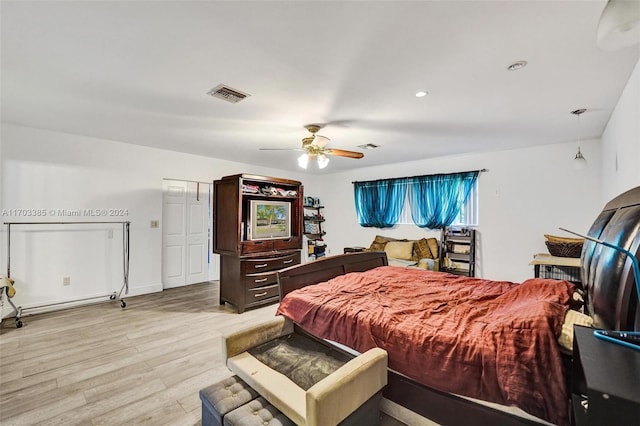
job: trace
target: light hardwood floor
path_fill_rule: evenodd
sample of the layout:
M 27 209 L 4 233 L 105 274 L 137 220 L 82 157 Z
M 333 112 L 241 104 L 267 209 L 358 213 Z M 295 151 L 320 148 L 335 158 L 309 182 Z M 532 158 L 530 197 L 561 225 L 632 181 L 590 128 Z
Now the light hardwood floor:
M 221 356 L 221 334 L 273 317 L 277 304 L 250 310 L 239 316 L 232 307 L 218 305 L 218 284 L 213 282 L 166 290 L 160 293 L 127 298 L 127 308 L 121 309 L 118 301 L 96 304 L 49 313 L 23 317 L 24 327 L 17 330 L 12 319 L 5 319 L 0 330 L 0 425 L 111 425 L 128 424 L 169 425 L 200 425 L 201 407 L 197 391 L 231 374 L 223 363 Z M 391 418 L 383 415 L 383 426 L 402 425 Z

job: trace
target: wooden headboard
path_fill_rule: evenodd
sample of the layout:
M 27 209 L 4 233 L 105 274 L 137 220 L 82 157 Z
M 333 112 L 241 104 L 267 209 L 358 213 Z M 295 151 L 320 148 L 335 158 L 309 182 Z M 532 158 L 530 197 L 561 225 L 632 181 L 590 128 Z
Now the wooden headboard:
M 586 312 L 593 317 L 596 327 L 620 330 L 640 330 L 640 311 L 638 307 L 638 299 L 632 265 L 625 254 L 599 244 L 586 240 L 582 252 L 582 280 L 586 293 Z M 608 203 L 588 231 L 588 235 L 626 249 L 638 257 L 640 249 L 640 186 L 618 196 Z
M 385 252 L 363 252 L 361 253 L 352 253 L 322 258 L 313 262 L 308 263 L 301 265 L 296 265 L 278 272 L 278 279 L 280 295 L 280 301 L 287 294 L 292 291 L 306 286 L 326 281 L 340 275 L 342 275 L 352 272 L 361 272 L 381 266 L 387 266 L 388 262 Z

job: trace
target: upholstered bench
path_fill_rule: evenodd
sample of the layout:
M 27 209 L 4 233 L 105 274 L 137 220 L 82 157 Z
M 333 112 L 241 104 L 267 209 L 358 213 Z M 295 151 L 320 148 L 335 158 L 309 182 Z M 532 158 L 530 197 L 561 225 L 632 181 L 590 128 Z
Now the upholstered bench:
M 295 424 L 282 413 L 274 407 L 261 396 L 251 401 L 230 412 L 224 416 L 224 426 L 295 426 Z
M 254 389 L 267 401 L 299 426 L 374 425 L 379 423 L 379 407 L 382 389 L 387 384 L 387 352 L 377 347 L 357 356 L 338 350 L 325 342 L 308 335 L 294 327 L 293 323 L 281 315 L 269 321 L 228 335 L 223 337 L 223 353 L 227 367 Z
M 202 404 L 202 426 L 222 426 L 224 416 L 236 409 L 252 401 L 259 397 L 256 391 L 254 390 L 238 377 L 234 375 L 230 377 L 203 389 L 199 393 Z

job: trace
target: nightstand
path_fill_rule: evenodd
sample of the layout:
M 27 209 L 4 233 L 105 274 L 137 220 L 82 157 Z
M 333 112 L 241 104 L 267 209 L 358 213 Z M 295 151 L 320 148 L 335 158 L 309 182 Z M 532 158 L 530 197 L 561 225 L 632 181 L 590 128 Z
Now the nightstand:
M 566 280 L 575 283 L 582 290 L 581 275 L 581 267 L 580 258 L 570 258 L 553 256 L 549 254 L 542 253 L 534 255 L 534 259 L 528 264 L 534 266 L 534 278 L 545 278 L 562 280 Z
M 604 341 L 596 338 L 593 334 L 594 329 L 580 326 L 574 326 L 574 338 L 572 380 L 571 391 L 573 422 L 576 426 L 593 425 L 627 425 L 636 424 L 640 416 L 640 351 Z

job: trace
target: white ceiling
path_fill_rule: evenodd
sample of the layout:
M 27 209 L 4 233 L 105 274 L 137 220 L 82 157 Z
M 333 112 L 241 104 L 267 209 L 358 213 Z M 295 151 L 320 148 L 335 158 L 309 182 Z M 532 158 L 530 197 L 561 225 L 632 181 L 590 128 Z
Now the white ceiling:
M 298 149 L 308 123 L 329 123 L 319 132 L 332 139 L 330 147 L 359 151 L 358 144 L 375 143 L 381 148 L 366 151 L 363 160 L 336 158 L 322 172 L 311 166 L 308 173 L 329 173 L 360 167 L 471 152 L 489 151 L 599 138 L 640 54 L 639 45 L 614 52 L 601 51 L 594 45 L 597 23 L 606 0 L 584 1 L 493 1 L 343 2 L 89 1 L 1 1 L 1 121 L 11 123 L 297 171 L 297 151 L 260 151 L 258 147 Z M 220 82 L 252 95 L 240 103 L 232 104 L 205 95 Z M 528 60 L 528 67 L 514 73 L 505 68 L 516 60 Z M 569 113 L 576 108 L 589 108 L 579 119 Z M 431 92 L 420 100 L 413 95 L 421 89 Z

